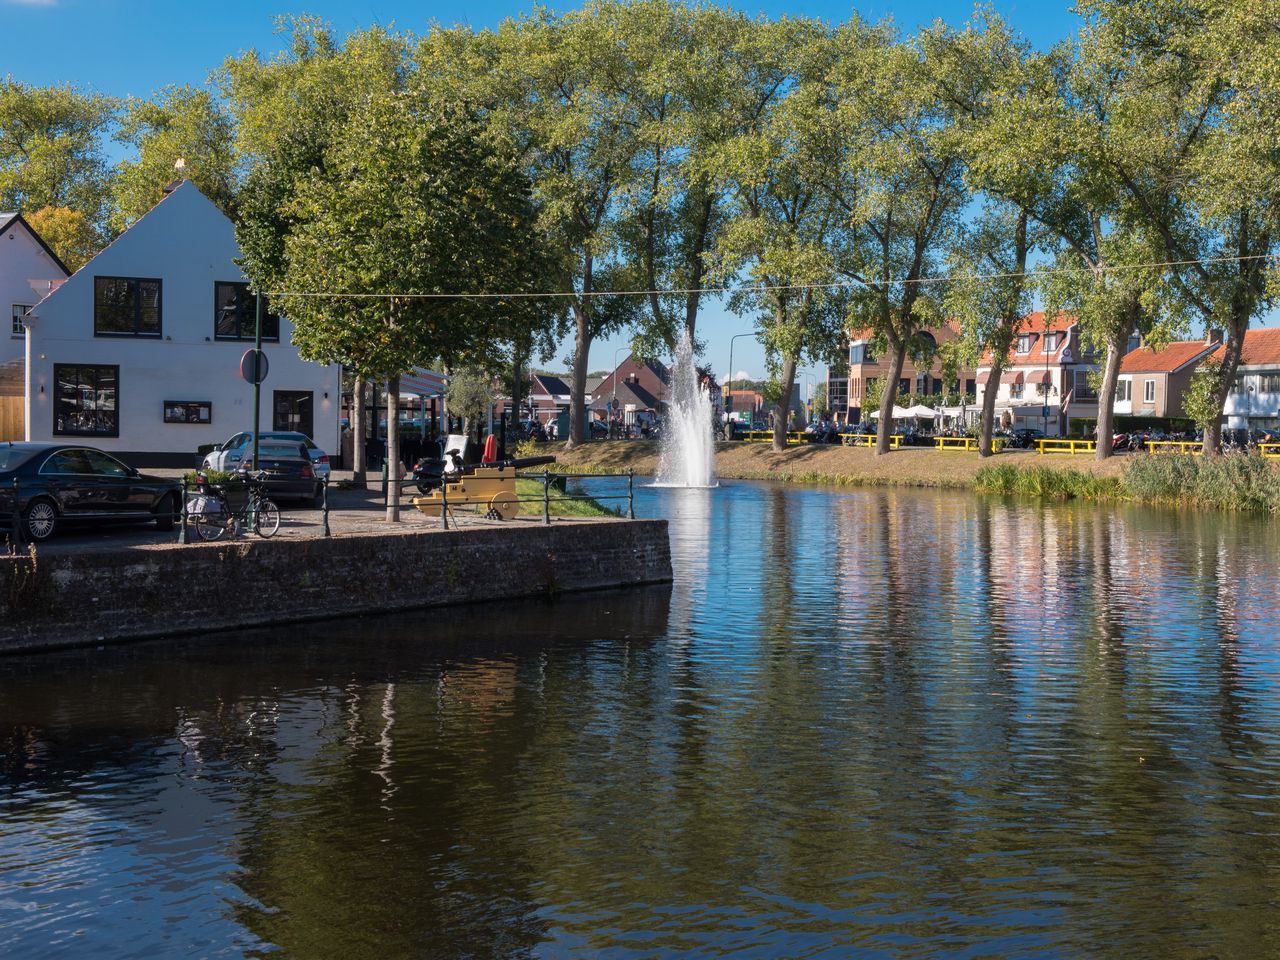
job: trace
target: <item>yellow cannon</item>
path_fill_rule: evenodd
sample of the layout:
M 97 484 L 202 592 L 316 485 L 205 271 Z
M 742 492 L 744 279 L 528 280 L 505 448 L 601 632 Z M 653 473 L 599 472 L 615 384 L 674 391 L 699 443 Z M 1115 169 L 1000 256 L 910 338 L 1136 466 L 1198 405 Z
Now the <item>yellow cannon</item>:
M 430 490 L 426 495 L 412 499 L 414 506 L 426 516 L 439 517 L 446 504 L 449 510 L 463 506 L 469 506 L 493 519 L 512 520 L 519 513 L 519 502 L 516 490 L 516 473 L 518 468 L 554 462 L 555 457 L 532 457 L 466 467 L 460 474 L 443 474 L 443 496 L 440 488 Z

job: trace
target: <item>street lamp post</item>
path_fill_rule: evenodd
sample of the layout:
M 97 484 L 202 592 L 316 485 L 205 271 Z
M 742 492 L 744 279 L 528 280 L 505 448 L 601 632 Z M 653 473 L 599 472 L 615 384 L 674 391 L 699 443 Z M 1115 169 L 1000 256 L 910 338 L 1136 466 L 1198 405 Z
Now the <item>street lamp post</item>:
M 611 374 L 612 380 L 612 398 L 610 406 L 610 436 L 612 436 L 614 420 L 617 413 L 617 390 L 616 392 L 618 373 L 618 353 L 625 349 L 630 349 L 625 345 L 615 349 L 613 357 L 614 367 Z
M 730 341 L 729 366 L 727 373 L 726 382 L 727 396 L 731 407 L 732 404 L 733 355 L 733 344 L 735 340 L 741 337 L 754 337 L 759 334 L 755 331 L 747 333 L 743 333 L 731 336 Z M 731 411 L 726 411 L 726 420 L 728 420 Z
M 1049 325 L 1046 323 L 1042 345 L 1042 350 L 1045 354 L 1046 374 L 1042 399 L 1043 434 L 1047 439 L 1048 435 L 1047 431 L 1049 408 L 1049 381 L 1051 376 L 1050 369 L 1050 355 L 1047 348 L 1050 331 Z

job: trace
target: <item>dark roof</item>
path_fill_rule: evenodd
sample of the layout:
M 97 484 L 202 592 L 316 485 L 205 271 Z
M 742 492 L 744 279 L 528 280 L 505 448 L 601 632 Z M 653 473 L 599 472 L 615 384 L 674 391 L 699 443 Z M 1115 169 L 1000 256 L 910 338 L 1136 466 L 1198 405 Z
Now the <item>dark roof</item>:
M 16 223 L 20 223 L 35 240 L 43 250 L 53 261 L 58 268 L 62 270 L 65 276 L 69 277 L 72 273 L 53 250 L 47 245 L 43 239 L 30 225 L 20 213 L 0 213 L 0 233 Z
M 560 377 L 549 375 L 535 374 L 534 377 L 543 388 L 543 392 L 554 396 L 571 394 L 571 389 Z
M 647 390 L 638 384 L 629 383 L 624 380 L 617 383 L 616 396 L 620 409 L 629 404 L 641 409 L 658 410 L 661 402 Z M 595 397 L 591 405 L 592 410 L 605 410 L 616 395 L 611 391 L 603 393 Z

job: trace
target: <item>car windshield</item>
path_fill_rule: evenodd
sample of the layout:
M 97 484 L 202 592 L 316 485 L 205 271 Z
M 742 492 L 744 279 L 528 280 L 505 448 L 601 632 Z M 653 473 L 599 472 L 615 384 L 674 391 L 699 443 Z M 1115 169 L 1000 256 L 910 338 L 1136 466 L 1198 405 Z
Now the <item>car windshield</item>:
M 263 440 L 286 440 L 290 442 L 295 442 L 303 444 L 308 450 L 317 449 L 316 445 L 309 438 L 302 435 L 294 435 L 286 436 L 278 434 L 269 434 L 263 433 Z
M 303 455 L 299 445 L 289 444 L 260 444 L 259 451 L 259 457 L 285 458 L 298 458 Z
M 0 446 L 0 472 L 14 470 L 28 460 L 32 454 L 30 450 L 9 446 Z

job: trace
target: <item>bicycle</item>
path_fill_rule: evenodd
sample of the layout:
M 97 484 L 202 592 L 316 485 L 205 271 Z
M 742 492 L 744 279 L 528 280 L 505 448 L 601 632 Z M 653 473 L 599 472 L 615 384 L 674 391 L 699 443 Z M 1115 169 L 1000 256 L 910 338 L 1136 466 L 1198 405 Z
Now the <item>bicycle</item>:
M 245 474 L 242 484 L 208 484 L 201 480 L 201 492 L 195 501 L 197 509 L 191 512 L 197 535 L 204 541 L 215 541 L 229 533 L 229 539 L 235 539 L 242 529 L 250 529 L 264 540 L 274 535 L 280 528 L 280 512 L 278 506 L 264 495 L 265 485 L 262 481 L 265 472 L 254 475 Z

